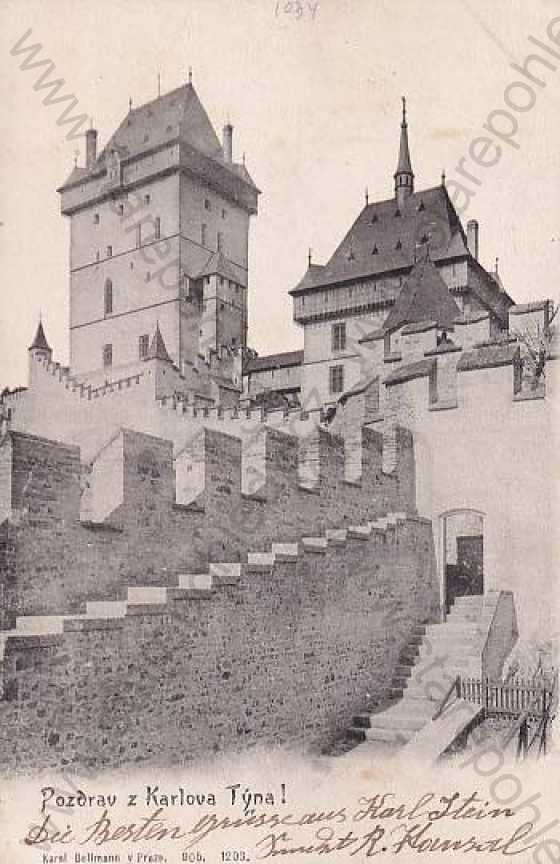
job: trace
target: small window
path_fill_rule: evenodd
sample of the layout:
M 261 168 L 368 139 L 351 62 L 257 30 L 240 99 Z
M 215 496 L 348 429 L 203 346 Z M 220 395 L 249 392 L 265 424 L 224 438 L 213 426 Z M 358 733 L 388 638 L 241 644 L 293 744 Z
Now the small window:
M 103 364 L 104 368 L 108 368 L 112 366 L 113 356 L 112 348 L 112 344 L 108 343 L 103 346 Z
M 108 245 L 106 249 L 106 253 L 107 257 L 112 257 L 113 251 L 112 246 L 110 245 Z
M 332 324 L 331 331 L 331 341 L 332 351 L 335 352 L 344 350 L 346 346 L 346 324 L 343 322 Z
M 151 197 L 149 193 L 148 193 L 144 195 L 144 204 L 149 205 L 151 201 Z
M 161 237 L 161 220 L 159 216 L 155 218 L 155 226 L 154 230 L 155 240 L 159 240 Z
M 224 209 L 222 209 L 221 214 L 222 215 L 222 219 L 226 219 L 227 213 L 228 212 Z
M 209 199 L 205 198 L 204 201 L 204 208 L 208 211 L 212 210 L 211 209 L 211 203 Z
M 206 247 L 207 243 L 207 225 L 203 223 L 201 226 L 201 245 Z
M 398 250 L 402 249 L 402 243 L 399 238 L 396 244 L 396 247 L 394 247 Z
M 330 367 L 329 372 L 329 385 L 331 394 L 341 393 L 343 391 L 344 383 L 344 367 L 340 365 Z
M 100 253 L 98 249 L 96 252 L 96 261 L 99 262 L 100 258 Z
M 140 249 L 142 242 L 142 237 L 141 224 L 136 225 L 136 247 Z
M 147 357 L 149 349 L 149 335 L 144 334 L 139 337 L 139 358 L 143 359 Z
M 105 315 L 110 315 L 113 311 L 113 290 L 112 281 L 108 278 L 105 283 L 104 292 L 104 311 Z
M 371 254 L 373 255 L 377 255 L 378 253 L 378 248 L 376 244 L 373 249 Z
M 223 237 L 222 232 L 217 232 L 217 250 L 222 252 L 223 248 Z
M 120 216 L 124 215 L 124 204 L 122 203 L 121 202 L 118 206 L 118 212 Z
M 95 213 L 93 217 L 93 220 L 94 224 L 99 224 L 100 220 L 100 218 L 99 213 Z

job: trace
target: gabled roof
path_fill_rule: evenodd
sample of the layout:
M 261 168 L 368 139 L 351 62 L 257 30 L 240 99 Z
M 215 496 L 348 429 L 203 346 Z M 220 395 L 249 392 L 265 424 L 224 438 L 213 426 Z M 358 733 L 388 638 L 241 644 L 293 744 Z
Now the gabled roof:
M 45 335 L 42 323 L 40 319 L 33 341 L 28 350 L 38 349 L 45 350 L 51 350 Z
M 432 322 L 439 327 L 447 328 L 452 327 L 455 319 L 461 314 L 461 310 L 451 295 L 445 281 L 431 260 L 423 260 L 415 264 L 396 300 L 383 325 L 385 330 L 394 330 L 404 325 L 423 322 Z
M 165 361 L 172 363 L 172 361 L 167 351 L 163 337 L 159 328 L 159 323 L 157 323 L 155 332 L 153 337 L 147 354 L 145 358 L 146 361 L 155 359 Z
M 289 293 L 296 294 L 334 283 L 357 279 L 410 268 L 415 260 L 418 245 L 430 240 L 430 254 L 433 261 L 469 256 L 466 240 L 460 221 L 444 186 L 440 186 L 413 193 L 407 197 L 399 210 L 395 198 L 366 205 L 327 264 L 321 268 L 314 265 L 308 270 L 304 279 Z
M 302 350 L 293 351 L 252 358 L 248 360 L 244 368 L 244 374 L 287 367 L 302 365 L 304 353 Z

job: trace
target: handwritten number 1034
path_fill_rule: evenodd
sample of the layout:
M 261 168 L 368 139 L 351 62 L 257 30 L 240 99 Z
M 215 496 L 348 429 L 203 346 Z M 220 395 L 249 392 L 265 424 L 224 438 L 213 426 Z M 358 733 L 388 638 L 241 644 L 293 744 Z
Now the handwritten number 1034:
M 316 15 L 319 4 L 318 2 L 301 2 L 301 0 L 279 0 L 275 5 L 275 13 L 276 17 L 283 15 L 292 17 L 299 21 L 305 16 L 310 16 L 313 21 Z

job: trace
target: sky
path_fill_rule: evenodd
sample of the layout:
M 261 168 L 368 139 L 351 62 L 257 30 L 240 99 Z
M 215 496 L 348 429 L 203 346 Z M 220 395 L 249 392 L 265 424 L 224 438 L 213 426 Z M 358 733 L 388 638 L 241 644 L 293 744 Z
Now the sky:
M 494 114 L 493 126 L 514 143 L 501 140 L 500 158 L 492 165 L 471 170 L 479 182 L 462 219 L 479 219 L 481 262 L 492 270 L 497 256 L 503 283 L 517 302 L 557 296 L 560 255 L 560 87 L 560 0 L 319 0 L 294 2 L 261 0 L 0 0 L 0 260 L 3 266 L 0 299 L 0 387 L 26 384 L 28 348 L 40 313 L 56 360 L 68 361 L 68 223 L 60 214 L 57 190 L 72 169 L 77 146 L 83 163 L 85 142 L 65 139 L 69 127 L 57 125 L 61 106 L 42 104 L 46 93 L 33 87 L 44 68 L 21 71 L 21 58 L 10 54 L 11 47 L 31 28 L 29 39 L 43 46 L 35 60 L 49 58 L 55 66 L 49 78 L 62 78 L 79 102 L 75 112 L 91 115 L 103 146 L 128 110 L 129 96 L 136 106 L 157 96 L 158 71 L 163 93 L 185 82 L 191 65 L 194 85 L 219 135 L 227 117 L 234 124 L 234 159 L 246 153 L 247 166 L 262 192 L 258 216 L 253 218 L 250 239 L 249 343 L 262 354 L 302 347 L 303 334 L 293 322 L 289 291 L 304 274 L 309 246 L 315 263 L 326 262 L 363 207 L 366 185 L 370 202 L 391 197 L 397 157 L 402 94 L 407 96 L 410 143 L 417 190 L 437 185 L 445 168 L 451 189 L 459 162 L 473 169 L 468 148 L 483 132 L 490 112 L 507 112 L 518 126 L 514 133 L 506 114 Z M 532 52 L 546 58 L 553 68 L 538 64 L 531 67 L 542 83 L 533 84 L 510 64 L 522 64 Z M 559 52 L 558 59 L 529 40 L 531 36 Z M 554 18 L 559 41 L 557 46 L 546 33 Z M 484 159 L 496 154 L 496 136 Z M 506 89 L 520 79 L 527 88 Z M 507 108 L 506 97 L 525 110 Z

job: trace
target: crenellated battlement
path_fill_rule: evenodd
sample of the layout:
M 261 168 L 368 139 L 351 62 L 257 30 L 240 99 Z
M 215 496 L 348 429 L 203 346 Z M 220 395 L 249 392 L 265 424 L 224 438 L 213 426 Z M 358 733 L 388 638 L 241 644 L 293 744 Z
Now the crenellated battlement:
M 0 545 L 0 574 L 4 585 L 3 626 L 10 626 L 18 614 L 76 610 L 87 596 L 96 595 L 98 599 L 122 588 L 125 579 L 138 580 L 137 561 L 143 561 L 143 584 L 163 585 L 171 569 L 206 567 L 209 560 L 241 560 L 251 547 L 278 542 L 296 542 L 306 534 L 378 518 L 390 511 L 415 512 L 414 458 L 412 437 L 404 430 L 398 430 L 396 465 L 392 472 L 383 471 L 383 440 L 381 434 L 363 428 L 360 457 L 363 465 L 360 478 L 349 482 L 345 475 L 346 450 L 344 441 L 320 428 L 304 440 L 261 424 L 243 446 L 240 438 L 203 426 L 175 453 L 172 441 L 126 429 L 118 430 L 86 465 L 80 462 L 79 448 L 12 431 L 0 443 L 0 495 L 5 543 Z

